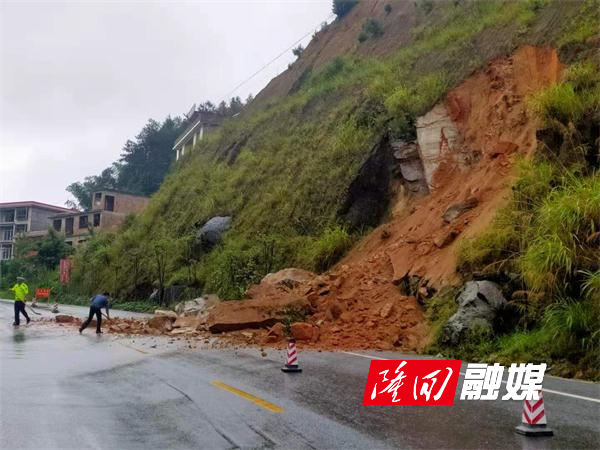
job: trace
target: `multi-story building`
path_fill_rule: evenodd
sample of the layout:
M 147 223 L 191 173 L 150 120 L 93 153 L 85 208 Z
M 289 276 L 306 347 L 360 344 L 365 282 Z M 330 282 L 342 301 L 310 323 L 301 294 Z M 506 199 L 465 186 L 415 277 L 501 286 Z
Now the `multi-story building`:
M 58 213 L 72 213 L 72 210 L 65 208 L 33 201 L 25 201 L 21 202 L 0 203 L 0 261 L 14 258 L 14 245 L 16 238 L 20 236 L 31 237 L 42 236 L 46 234 L 48 229 L 52 224 L 51 216 Z
M 176 160 L 192 149 L 198 141 L 202 140 L 205 134 L 219 126 L 222 122 L 223 116 L 215 112 L 200 111 L 195 104 L 186 116 L 188 125 L 183 133 L 176 139 L 173 149 L 176 153 Z
M 92 199 L 92 211 L 62 213 L 51 216 L 52 227 L 59 232 L 64 233 L 66 243 L 75 246 L 86 241 L 94 230 L 102 230 L 115 231 L 122 225 L 128 215 L 141 213 L 148 203 L 150 198 L 112 190 L 93 192 Z

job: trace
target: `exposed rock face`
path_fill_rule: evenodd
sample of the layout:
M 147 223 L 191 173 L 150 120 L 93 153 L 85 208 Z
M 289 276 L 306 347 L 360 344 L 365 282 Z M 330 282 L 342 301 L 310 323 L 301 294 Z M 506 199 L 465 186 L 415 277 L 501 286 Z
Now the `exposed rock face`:
M 438 104 L 433 109 L 423 116 L 419 117 L 416 122 L 418 146 L 421 161 L 424 169 L 425 179 L 430 190 L 434 188 L 434 174 L 438 167 L 444 154 L 455 151 L 457 147 L 459 139 L 459 132 L 456 125 L 450 116 L 444 104 Z
M 197 235 L 197 238 L 204 249 L 210 249 L 219 242 L 223 234 L 230 228 L 232 219 L 230 216 L 215 216 L 206 222 L 199 231 Z
M 394 158 L 398 161 L 400 174 L 406 186 L 410 192 L 419 193 L 428 193 L 428 188 L 427 183 L 417 144 L 413 142 L 395 141 L 391 144 Z
M 457 300 L 459 307 L 458 311 L 452 316 L 444 327 L 443 332 L 443 342 L 455 345 L 459 342 L 465 331 L 479 327 L 487 328 L 491 329 L 495 318 L 498 312 L 507 303 L 497 284 L 489 281 L 471 281 L 466 283 L 463 290 Z
M 339 214 L 345 221 L 351 230 L 363 227 L 374 226 L 379 223 L 388 206 L 391 197 L 390 184 L 395 161 L 391 150 L 389 138 L 386 133 L 373 148 L 369 156 L 350 185 L 344 203 L 340 209 Z

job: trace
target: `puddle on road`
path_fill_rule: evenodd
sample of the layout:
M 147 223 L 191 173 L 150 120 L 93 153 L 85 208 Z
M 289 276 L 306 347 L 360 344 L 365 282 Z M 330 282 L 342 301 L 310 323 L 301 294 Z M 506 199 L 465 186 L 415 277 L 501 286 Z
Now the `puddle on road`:
M 13 338 L 12 355 L 6 355 L 12 359 L 18 359 L 22 358 L 25 354 L 25 348 L 26 334 L 24 331 L 15 329 L 13 334 Z

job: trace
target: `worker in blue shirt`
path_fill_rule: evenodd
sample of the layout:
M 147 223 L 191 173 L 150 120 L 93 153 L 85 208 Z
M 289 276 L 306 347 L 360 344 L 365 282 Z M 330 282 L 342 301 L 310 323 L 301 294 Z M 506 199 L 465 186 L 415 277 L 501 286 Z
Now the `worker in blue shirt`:
M 102 308 L 105 308 L 106 314 L 107 319 L 110 319 L 109 312 L 109 298 L 110 294 L 107 292 L 102 293 L 104 294 L 99 294 L 93 297 L 91 300 L 89 315 L 88 319 L 85 322 L 84 321 L 79 329 L 79 334 L 90 324 L 95 314 L 96 318 L 96 333 L 101 335 Z

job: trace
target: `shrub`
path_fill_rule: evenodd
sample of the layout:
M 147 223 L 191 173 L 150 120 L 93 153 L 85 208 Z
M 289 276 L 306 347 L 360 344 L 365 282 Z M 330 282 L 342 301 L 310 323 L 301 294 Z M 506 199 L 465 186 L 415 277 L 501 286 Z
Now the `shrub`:
M 432 339 L 431 343 L 426 352 L 436 354 L 441 350 L 439 344 L 441 341 L 443 328 L 450 318 L 455 314 L 458 309 L 458 304 L 455 300 L 457 292 L 455 289 L 450 289 L 441 292 L 426 302 L 426 317 L 431 330 Z
M 359 0 L 333 0 L 332 11 L 338 18 L 342 18 L 344 16 L 357 4 Z
M 551 352 L 561 357 L 565 356 L 576 362 L 586 351 L 600 351 L 600 312 L 590 301 L 578 301 L 570 299 L 563 299 L 548 307 L 544 315 L 544 328 L 551 333 Z
M 585 277 L 585 280 L 583 284 L 583 292 L 585 296 L 596 304 L 600 304 L 600 270 L 596 270 L 595 272 L 589 271 L 582 271 L 582 273 Z
M 361 43 L 365 42 L 369 37 L 367 33 L 363 31 L 361 31 L 358 36 L 358 41 Z
M 563 186 L 551 192 L 539 207 L 533 224 L 534 230 L 531 235 L 536 236 L 520 258 L 520 262 L 524 278 L 531 288 L 540 291 L 544 290 L 548 293 L 577 291 L 580 281 L 577 276 L 577 270 L 595 269 L 599 257 L 592 247 L 593 243 L 587 241 L 588 236 L 600 228 L 600 179 L 594 176 L 582 178 L 567 173 L 563 180 Z
M 345 229 L 339 226 L 335 226 L 327 229 L 315 240 L 307 244 L 299 258 L 302 265 L 311 266 L 310 268 L 319 272 L 325 271 L 337 262 L 345 254 L 352 244 L 352 238 Z
M 421 9 L 427 14 L 431 13 L 435 5 L 434 1 L 432 0 L 421 0 L 418 4 Z
M 550 126 L 556 121 L 565 125 L 571 122 L 578 122 L 581 118 L 584 111 L 584 106 L 580 97 L 576 94 L 575 89 L 572 83 L 564 82 L 550 87 L 540 92 L 532 98 L 531 103 L 532 108 L 535 114 L 542 119 L 545 126 Z
M 380 23 L 374 19 L 370 18 L 365 21 L 363 25 L 362 31 L 370 37 L 375 38 L 382 36 L 384 33 L 383 29 Z
M 300 44 L 292 50 L 292 53 L 298 58 L 301 56 L 304 50 L 304 47 Z
M 575 91 L 590 90 L 598 83 L 600 77 L 598 64 L 591 60 L 584 60 L 572 65 L 565 70 L 563 78 L 565 82 L 571 83 L 574 87 Z
M 388 15 L 391 13 L 392 9 L 391 3 L 390 5 L 389 3 L 384 6 L 384 10 L 387 16 Z
M 579 15 L 572 19 L 566 28 L 559 42 L 560 47 L 582 44 L 597 34 L 600 27 L 600 16 L 598 13 L 598 0 L 585 0 L 577 3 L 580 9 Z
M 517 225 L 521 223 L 519 215 L 509 205 L 501 210 L 496 216 L 488 229 L 473 239 L 464 239 L 460 242 L 459 253 L 459 269 L 463 272 L 472 272 L 476 270 L 489 271 L 500 271 L 509 269 L 514 259 L 522 249 L 523 234 Z

